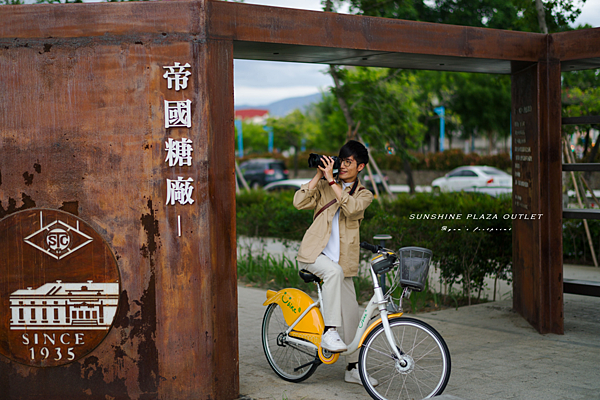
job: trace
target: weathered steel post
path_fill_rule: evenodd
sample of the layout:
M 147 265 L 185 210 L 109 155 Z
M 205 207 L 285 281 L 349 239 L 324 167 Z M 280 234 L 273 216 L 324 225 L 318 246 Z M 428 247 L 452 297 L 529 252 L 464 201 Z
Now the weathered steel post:
M 554 46 L 551 36 L 547 36 L 542 58 L 536 63 L 512 63 L 513 181 L 513 307 L 541 333 L 563 333 L 562 240 L 562 191 L 561 124 L 561 96 L 560 63 L 554 54 Z
M 0 217 L 6 217 L 0 228 L 0 363 L 0 387 L 2 399 L 109 399 L 236 399 L 239 393 L 238 372 L 233 111 L 233 42 L 209 38 L 206 29 L 208 3 L 198 0 L 187 2 L 153 2 L 9 6 L 0 6 Z

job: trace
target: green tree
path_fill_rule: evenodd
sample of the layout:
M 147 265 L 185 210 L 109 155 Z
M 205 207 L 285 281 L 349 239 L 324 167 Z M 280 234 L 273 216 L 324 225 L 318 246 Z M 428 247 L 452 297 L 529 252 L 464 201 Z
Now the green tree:
M 465 134 L 481 134 L 488 138 L 489 148 L 489 154 L 494 147 L 496 138 L 506 138 L 510 133 L 510 107 L 511 103 L 510 80 L 508 76 L 502 75 L 480 74 L 454 74 L 456 89 L 455 95 L 450 99 L 450 108 L 460 116 Z
M 410 163 L 413 157 L 409 154 L 408 149 L 416 149 L 422 142 L 426 127 L 419 121 L 423 111 L 416 100 L 420 93 L 414 74 L 383 68 L 369 68 L 359 67 L 340 70 L 340 75 L 343 85 L 340 89 L 343 95 L 348 101 L 353 118 L 361 123 L 360 130 L 364 140 L 370 143 L 372 148 L 384 148 L 392 145 L 403 161 L 403 170 L 407 175 L 411 193 L 414 193 L 414 184 Z
M 284 117 L 280 118 L 270 118 L 267 123 L 267 124 L 273 128 L 275 147 L 284 148 L 292 147 L 294 150 L 294 176 L 298 176 L 298 155 L 301 145 L 302 139 L 307 136 L 309 127 L 311 126 L 310 122 L 304 114 L 299 110 L 297 109 Z
M 542 2 L 543 26 L 539 18 L 535 0 L 436 0 L 432 3 L 421 0 L 348 0 L 352 11 L 364 15 L 480 27 L 538 32 L 547 29 L 549 33 L 573 29 L 569 25 L 578 17 L 585 0 L 547 0 Z M 498 138 L 505 138 L 509 132 L 510 98 L 510 83 L 507 77 L 490 75 L 472 74 L 462 74 L 424 71 L 416 73 L 425 94 L 420 98 L 421 108 L 429 110 L 424 114 L 421 122 L 427 126 L 426 138 L 437 138 L 439 134 L 438 124 L 431 106 L 431 99 L 435 96 L 446 109 L 449 134 L 447 138 L 452 139 L 452 132 L 461 124 L 466 137 L 481 133 L 487 137 L 491 148 Z
M 437 0 L 433 2 L 426 2 L 422 0 L 349 0 L 351 11 L 364 15 L 459 25 L 537 32 L 541 32 L 536 5 L 536 0 Z M 582 7 L 586 0 L 547 0 L 542 2 L 545 16 L 545 23 L 550 33 L 572 29 L 569 25 L 580 15 Z
M 565 87 L 562 91 L 562 116 L 567 117 L 600 116 L 600 87 L 589 87 L 585 89 L 575 86 L 573 87 Z M 563 135 L 572 135 L 578 131 L 585 132 L 583 143 L 584 148 L 583 153 L 583 158 L 585 158 L 590 148 L 591 140 L 590 136 L 592 125 L 586 124 L 575 126 L 569 125 L 563 126 Z M 587 162 L 593 162 L 597 155 L 598 151 L 598 140 L 590 153 Z
M 449 141 L 451 148 L 453 137 L 460 137 L 461 120 L 460 116 L 455 112 L 451 106 L 451 101 L 457 90 L 453 73 L 434 71 L 412 71 L 416 77 L 418 85 L 421 89 L 420 94 L 417 100 L 425 111 L 421 117 L 421 121 L 427 128 L 425 135 L 425 141 L 432 144 L 429 148 L 430 151 L 435 152 L 439 151 L 440 122 L 439 117 L 434 111 L 435 106 L 445 106 L 445 136 Z
M 257 153 L 266 153 L 268 150 L 268 134 L 264 129 L 262 124 L 258 124 L 246 121 L 242 121 L 242 132 L 243 138 L 244 154 Z M 239 133 L 236 128 L 235 142 L 237 147 Z
M 329 92 L 325 92 L 320 102 L 316 103 L 307 109 L 306 113 L 309 120 L 314 124 L 314 129 L 307 131 L 307 148 L 317 149 L 329 152 L 336 152 L 345 142 L 348 128 L 337 99 L 333 93 Z

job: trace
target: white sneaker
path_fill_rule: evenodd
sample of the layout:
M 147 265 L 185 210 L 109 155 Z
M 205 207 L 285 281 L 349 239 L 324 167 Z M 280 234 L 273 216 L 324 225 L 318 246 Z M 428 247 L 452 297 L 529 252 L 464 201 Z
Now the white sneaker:
M 324 349 L 334 353 L 342 352 L 347 350 L 347 346 L 341 339 L 336 329 L 329 329 L 322 335 L 321 340 L 321 347 Z
M 349 371 L 347 369 L 345 372 L 345 382 L 358 384 L 362 385 L 363 384 L 360 378 L 358 368 L 355 368 Z M 378 385 L 378 382 L 375 378 L 368 376 L 368 378 L 372 386 L 374 387 Z

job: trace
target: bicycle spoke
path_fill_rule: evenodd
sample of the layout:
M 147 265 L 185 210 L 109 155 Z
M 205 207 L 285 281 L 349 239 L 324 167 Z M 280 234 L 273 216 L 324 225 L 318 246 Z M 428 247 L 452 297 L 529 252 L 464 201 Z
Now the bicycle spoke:
M 299 382 L 309 377 L 320 364 L 318 357 L 317 352 L 310 347 L 301 344 L 286 341 L 283 335 L 289 328 L 284 318 L 280 307 L 276 304 L 272 304 L 268 308 L 263 321 L 263 345 L 267 359 L 273 370 L 283 379 L 294 382 Z
M 396 399 L 400 400 L 419 399 L 441 393 L 447 382 L 449 374 L 449 361 L 444 354 L 443 342 L 438 341 L 434 335 L 439 335 L 425 324 L 411 318 L 405 317 L 391 321 L 390 325 L 396 346 L 401 353 L 407 356 L 406 360 L 409 364 L 405 368 L 398 364 L 394 353 L 382 327 L 372 333 L 367 339 L 360 355 L 361 375 L 368 374 L 379 380 L 379 384 L 376 388 L 366 384 L 367 390 L 373 398 L 382 399 Z

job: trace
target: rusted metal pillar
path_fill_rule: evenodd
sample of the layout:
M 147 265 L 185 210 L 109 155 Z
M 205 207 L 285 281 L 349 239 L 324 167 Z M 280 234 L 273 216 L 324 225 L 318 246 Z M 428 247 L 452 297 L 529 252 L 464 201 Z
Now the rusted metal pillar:
M 239 392 L 238 371 L 233 108 L 233 42 L 210 39 L 206 31 L 207 5 L 204 0 L 186 2 L 149 2 L 94 4 L 2 6 L 0 10 L 0 216 L 0 241 L 14 244 L 0 247 L 0 387 L 2 399 L 237 399 Z M 21 324 L 18 306 L 19 296 L 44 301 L 66 301 L 54 325 L 54 308 L 29 310 Z M 117 314 L 104 303 L 118 284 Z M 102 331 L 101 340 L 84 349 L 91 332 Z M 16 330 L 28 324 L 28 337 Z M 105 245 L 94 250 L 86 242 Z M 119 274 L 108 271 L 115 263 Z M 192 155 L 170 152 L 176 148 Z
M 513 63 L 512 70 L 513 174 L 513 261 L 513 278 L 514 282 L 513 307 L 541 333 L 563 334 L 562 242 L 562 188 L 561 129 L 560 64 L 554 53 L 553 37 L 547 36 L 547 57 L 533 64 Z

